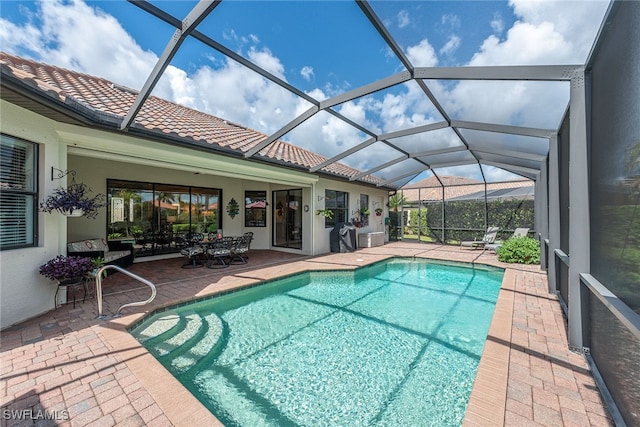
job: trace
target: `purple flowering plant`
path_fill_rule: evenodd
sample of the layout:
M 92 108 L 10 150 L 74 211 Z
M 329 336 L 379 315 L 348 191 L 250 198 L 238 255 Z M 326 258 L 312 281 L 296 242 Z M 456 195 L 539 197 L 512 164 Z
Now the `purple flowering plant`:
M 58 255 L 58 256 L 50 260 L 39 268 L 39 273 L 52 280 L 62 281 L 67 279 L 84 277 L 87 273 L 93 269 L 93 265 L 90 258 L 86 257 L 70 256 Z
M 50 213 L 55 210 L 65 213 L 71 213 L 74 209 L 79 209 L 83 211 L 83 216 L 94 219 L 97 216 L 99 208 L 106 206 L 104 194 L 98 194 L 92 197 L 89 193 L 92 191 L 85 183 L 72 183 L 66 188 L 60 187 L 54 190 L 52 194 L 47 199 L 40 203 L 40 210 Z

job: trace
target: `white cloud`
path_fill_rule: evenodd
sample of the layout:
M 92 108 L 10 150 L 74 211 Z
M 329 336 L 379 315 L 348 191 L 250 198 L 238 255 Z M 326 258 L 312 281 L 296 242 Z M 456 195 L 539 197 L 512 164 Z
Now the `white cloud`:
M 305 66 L 301 69 L 300 73 L 303 78 L 307 81 L 310 81 L 314 76 L 314 72 L 313 67 L 309 66 Z
M 258 49 L 254 46 L 250 46 L 248 53 L 248 56 L 251 61 L 260 67 L 281 79 L 285 80 L 284 67 L 279 59 L 272 54 L 269 49 Z
M 559 63 L 572 63 L 566 62 L 569 57 L 574 56 L 573 47 L 562 35 L 556 31 L 553 24 L 549 22 L 544 22 L 537 26 L 529 23 L 516 22 L 512 28 L 508 30 L 506 40 L 502 41 L 493 35 L 487 38 L 482 45 L 479 52 L 474 55 L 469 64 L 474 66 L 495 65 L 537 65 Z
M 399 28 L 403 28 L 411 24 L 409 13 L 405 10 L 401 10 L 397 15 L 397 19 L 398 25 Z
M 437 65 L 438 59 L 434 49 L 427 39 L 422 39 L 418 45 L 411 46 L 407 48 L 407 54 L 408 58 L 415 67 L 431 67 Z
M 78 1 L 68 3 L 56 0 L 38 2 L 39 14 L 42 23 L 39 29 L 31 22 L 22 27 L 13 26 L 12 33 L 25 32 L 30 42 L 25 44 L 18 38 L 2 39 L 3 49 L 19 53 L 26 47 L 32 55 L 45 62 L 107 78 L 130 87 L 140 87 L 156 61 L 156 55 L 141 48 L 135 41 L 121 26 L 116 19 L 96 8 L 89 7 L 85 3 Z
M 502 17 L 500 13 L 496 12 L 493 19 L 490 24 L 491 27 L 494 33 L 494 34 L 499 35 L 503 33 L 504 29 L 504 22 Z
M 459 47 L 461 43 L 461 38 L 455 35 L 451 35 L 446 44 L 438 51 L 442 55 L 450 56 L 454 54 L 455 52 Z
M 441 23 L 445 26 L 449 28 L 450 30 L 454 30 L 460 28 L 461 24 L 460 19 L 457 15 L 453 14 L 444 14 L 441 18 Z

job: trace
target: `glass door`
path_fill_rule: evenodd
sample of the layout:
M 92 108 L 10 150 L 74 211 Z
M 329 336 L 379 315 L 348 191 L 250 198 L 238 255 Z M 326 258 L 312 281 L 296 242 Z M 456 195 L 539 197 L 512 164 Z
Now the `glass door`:
M 200 188 L 176 185 L 133 182 L 116 180 L 108 180 L 108 238 L 133 240 L 136 256 L 153 255 L 178 252 L 188 241 L 191 233 L 207 233 L 221 228 L 220 217 L 220 204 L 221 190 L 210 188 Z
M 273 216 L 273 246 L 284 247 L 298 249 L 302 249 L 302 189 L 297 189 L 293 190 L 284 190 L 274 191 L 272 196 Z

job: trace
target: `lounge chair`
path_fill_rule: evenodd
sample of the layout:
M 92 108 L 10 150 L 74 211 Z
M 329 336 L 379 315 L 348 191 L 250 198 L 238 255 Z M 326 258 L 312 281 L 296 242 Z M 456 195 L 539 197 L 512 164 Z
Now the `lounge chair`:
M 519 237 L 526 237 L 529 231 L 529 228 L 516 228 L 512 236 L 508 237 L 510 238 Z M 487 250 L 491 250 L 495 252 L 502 246 L 503 242 L 504 241 L 496 241 L 492 243 L 485 245 L 485 249 Z
M 474 249 L 479 248 L 484 248 L 488 244 L 494 243 L 496 238 L 499 227 L 488 227 L 488 228 L 482 240 L 462 241 L 460 245 L 462 247 L 469 247 Z

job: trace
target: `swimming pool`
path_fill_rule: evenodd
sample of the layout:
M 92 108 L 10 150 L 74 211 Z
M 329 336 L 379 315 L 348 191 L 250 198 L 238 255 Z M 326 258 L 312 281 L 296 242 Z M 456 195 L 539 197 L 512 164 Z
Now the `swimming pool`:
M 502 280 L 503 270 L 489 267 L 475 268 L 458 265 L 446 265 L 425 260 L 395 259 L 350 272 L 315 272 L 300 274 L 247 289 L 162 311 L 151 316 L 130 331 L 162 364 L 226 425 L 458 425 L 462 422 Z

